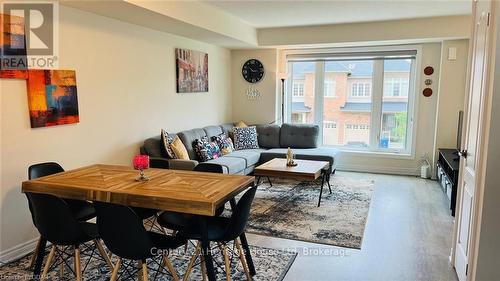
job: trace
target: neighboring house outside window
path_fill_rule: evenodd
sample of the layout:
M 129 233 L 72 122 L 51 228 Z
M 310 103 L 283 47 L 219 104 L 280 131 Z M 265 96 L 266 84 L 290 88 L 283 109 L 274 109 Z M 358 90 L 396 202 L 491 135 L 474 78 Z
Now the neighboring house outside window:
M 371 95 L 371 82 L 353 82 L 351 88 L 351 96 L 354 97 L 370 97 Z
M 294 82 L 293 85 L 293 97 L 303 97 L 304 95 L 304 83 L 302 82 Z
M 324 92 L 324 97 L 336 97 L 336 82 L 335 78 L 325 79 Z
M 390 78 L 386 78 L 384 82 L 384 96 L 389 97 L 406 97 L 408 94 L 409 87 L 408 78 L 404 77 L 394 77 Z

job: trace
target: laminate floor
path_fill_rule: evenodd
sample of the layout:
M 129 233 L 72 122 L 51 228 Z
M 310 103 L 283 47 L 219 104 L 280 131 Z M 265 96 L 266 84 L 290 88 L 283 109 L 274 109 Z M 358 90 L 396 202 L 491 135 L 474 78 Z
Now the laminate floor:
M 346 175 L 375 179 L 375 186 L 361 250 L 351 249 L 270 237 L 248 234 L 249 242 L 254 245 L 280 249 L 291 249 L 299 253 L 284 280 L 288 281 L 299 280 L 348 280 L 421 281 L 433 280 L 440 281 L 457 280 L 455 273 L 449 262 L 454 219 L 450 214 L 448 202 L 437 182 L 416 177 L 345 172 L 338 172 Z

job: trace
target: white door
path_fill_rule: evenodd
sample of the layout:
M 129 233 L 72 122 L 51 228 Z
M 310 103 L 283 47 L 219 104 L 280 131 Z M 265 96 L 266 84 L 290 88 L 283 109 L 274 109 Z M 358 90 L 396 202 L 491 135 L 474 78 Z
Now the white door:
M 473 218 L 475 201 L 476 183 L 476 173 L 481 160 L 479 150 L 481 146 L 481 136 L 483 135 L 482 124 L 486 91 L 486 68 L 488 65 L 489 24 L 491 8 L 491 2 L 486 0 L 474 2 L 473 19 L 474 27 L 471 41 L 472 47 L 471 73 L 470 88 L 468 98 L 464 128 L 465 132 L 465 141 L 462 145 L 460 168 L 462 172 L 462 176 L 458 186 L 461 195 L 457 204 L 458 212 L 457 220 L 458 226 L 457 236 L 455 241 L 456 245 L 454 264 L 459 280 L 462 281 L 467 281 L 468 265 L 468 259 L 470 254 L 471 230 L 473 223 Z

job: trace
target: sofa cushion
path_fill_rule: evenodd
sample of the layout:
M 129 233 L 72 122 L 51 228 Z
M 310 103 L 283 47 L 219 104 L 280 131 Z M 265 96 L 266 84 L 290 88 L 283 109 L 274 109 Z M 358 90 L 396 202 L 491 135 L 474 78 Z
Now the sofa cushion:
M 223 132 L 227 134 L 228 136 L 230 132 L 231 133 L 232 133 L 234 126 L 232 123 L 227 123 L 229 124 L 223 124 L 220 126 Z
M 195 129 L 194 129 L 183 131 L 177 134 L 185 146 L 188 153 L 190 159 L 193 160 L 197 159 L 196 154 L 193 147 L 194 141 L 197 139 L 201 139 L 201 138 L 206 136 L 206 132 L 203 129 L 197 128 Z
M 174 158 L 178 159 L 189 160 L 190 158 L 185 146 L 178 136 L 176 136 L 173 141 L 171 145 L 171 147 L 176 157 Z
M 210 141 L 211 141 L 213 137 L 217 136 L 223 133 L 221 126 L 206 126 L 208 127 L 203 127 L 204 132 L 205 130 L 206 135 Z
M 224 167 L 225 173 L 234 174 L 242 172 L 246 167 L 246 163 L 244 159 L 235 157 L 231 157 L 223 156 L 216 159 L 210 160 L 204 163 L 212 163 L 221 165 Z
M 231 138 L 229 138 L 227 134 L 223 133 L 219 135 L 214 137 L 213 136 L 213 141 L 215 141 L 219 147 L 222 155 L 226 155 L 229 154 L 234 151 L 234 146 Z
M 195 140 L 194 147 L 196 153 L 198 158 L 201 162 L 205 162 L 212 159 L 216 159 L 220 157 L 221 155 L 220 149 L 218 145 L 214 142 L 209 141 L 208 137 L 202 137 L 201 139 Z
M 318 147 L 320 148 L 300 149 L 292 149 L 296 159 L 308 160 L 327 161 L 330 163 L 330 170 L 334 170 L 338 162 L 339 154 L 339 150 L 335 148 L 325 147 Z M 287 148 L 277 148 L 268 150 L 261 153 L 260 162 L 262 163 L 266 162 L 275 158 L 286 158 Z
M 175 138 L 170 135 L 169 135 L 167 131 L 163 129 L 161 129 L 161 138 L 163 146 L 163 150 L 169 159 L 174 159 L 177 157 L 176 156 L 171 146 L 174 139 Z
M 280 146 L 284 148 L 290 147 L 293 148 L 316 148 L 317 146 L 319 131 L 319 126 L 315 125 L 303 124 L 282 124 L 280 132 Z
M 267 151 L 263 149 L 246 149 L 244 150 L 237 150 L 225 156 L 226 157 L 233 157 L 240 158 L 245 160 L 246 164 L 245 168 L 252 166 L 258 163 L 260 158 L 260 154 L 264 151 Z
M 234 147 L 236 150 L 247 149 L 254 149 L 259 148 L 258 143 L 256 127 L 254 126 L 250 126 L 252 127 L 245 127 L 241 128 L 235 127 L 233 130 L 234 143 Z
M 257 125 L 256 127 L 257 131 L 259 147 L 268 148 L 280 148 L 280 126 L 278 125 Z
M 144 141 L 143 150 L 144 148 L 144 153 L 145 153 L 151 157 L 159 157 L 166 158 L 167 156 L 165 152 L 163 151 L 161 138 L 157 137 L 155 138 L 149 138 Z

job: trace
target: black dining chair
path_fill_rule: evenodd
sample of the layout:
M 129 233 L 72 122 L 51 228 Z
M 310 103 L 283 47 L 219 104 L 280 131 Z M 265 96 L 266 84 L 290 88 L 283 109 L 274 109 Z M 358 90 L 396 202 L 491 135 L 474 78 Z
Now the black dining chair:
M 73 271 L 76 280 L 81 280 L 83 272 L 81 266 L 80 255 L 89 255 L 81 251 L 80 246 L 84 246 L 88 242 L 93 241 L 103 260 L 112 268 L 112 264 L 105 250 L 100 242 L 96 224 L 77 220 L 69 204 L 63 199 L 48 194 L 26 193 L 33 213 L 34 224 L 43 238 L 50 242 L 52 246 L 40 279 L 45 280 L 50 269 L 61 265 L 62 270 L 67 263 L 66 255 L 69 247 L 74 247 L 74 267 Z M 89 262 L 93 257 L 94 249 L 89 256 Z M 55 256 L 59 263 L 52 262 Z
M 224 217 L 205 217 L 206 221 L 207 239 L 208 241 L 217 243 L 223 254 L 227 280 L 230 280 L 231 273 L 230 266 L 229 257 L 227 249 L 227 243 L 233 241 L 235 245 L 247 279 L 251 281 L 251 275 L 244 251 L 239 240 L 239 238 L 244 232 L 249 216 L 252 203 L 256 193 L 257 187 L 253 187 L 246 191 L 233 208 L 232 216 L 228 218 Z M 195 252 L 190 261 L 185 275 L 183 280 L 187 280 L 197 258 L 203 259 L 201 252 L 201 241 L 203 238 L 201 220 L 195 219 L 191 219 L 189 225 L 180 230 L 177 236 L 190 240 L 198 240 Z
M 165 211 L 158 214 L 157 222 L 163 227 L 171 230 L 175 232 L 182 230 L 189 222 L 193 217 L 193 215 L 181 213 L 170 211 Z M 225 173 L 222 165 L 211 163 L 200 163 L 192 170 L 198 172 L 221 173 Z M 216 216 L 220 216 L 224 211 L 224 205 L 216 209 Z
M 67 204 L 76 220 L 81 221 L 86 221 L 95 217 L 95 210 L 92 204 L 86 201 L 66 199 L 65 201 Z M 62 172 L 65 170 L 57 163 L 53 162 L 47 162 L 31 165 L 28 169 L 28 177 L 30 180 Z M 34 272 L 37 276 L 40 272 L 44 256 L 46 244 L 46 240 L 40 237 L 35 250 L 30 261 L 29 268 L 34 269 Z M 34 222 L 32 207 L 28 199 L 28 206 L 32 216 L 33 224 Z
M 148 269 L 147 260 L 152 259 L 158 266 L 155 276 L 164 269 L 163 265 L 167 268 L 174 280 L 178 280 L 178 276 L 166 253 L 166 252 L 177 248 L 187 242 L 184 238 L 170 236 L 146 230 L 142 220 L 134 210 L 128 206 L 99 202 L 94 202 L 97 213 L 97 223 L 99 232 L 106 246 L 111 252 L 119 257 L 117 262 L 113 269 L 112 275 L 110 280 L 117 280 L 119 277 L 119 270 L 122 264 L 122 259 L 130 260 L 130 264 L 124 264 L 125 269 L 122 274 L 128 274 L 128 277 L 133 277 L 134 274 L 140 272 L 143 281 L 148 280 Z M 163 264 L 154 260 L 156 250 L 162 256 Z M 140 270 L 136 267 L 130 269 L 132 261 L 137 261 L 140 266 Z

